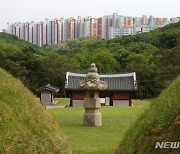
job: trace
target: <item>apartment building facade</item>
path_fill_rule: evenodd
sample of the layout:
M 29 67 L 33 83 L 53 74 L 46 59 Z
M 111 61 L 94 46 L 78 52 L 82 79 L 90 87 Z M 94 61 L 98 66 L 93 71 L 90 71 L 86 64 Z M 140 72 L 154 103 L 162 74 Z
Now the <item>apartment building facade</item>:
M 167 18 L 162 18 L 150 16 L 142 15 L 142 17 L 134 17 L 123 16 L 116 13 L 111 14 L 113 15 L 106 15 L 99 18 L 94 18 L 89 16 L 85 17 L 78 16 L 77 18 L 69 17 L 71 18 L 56 18 L 52 20 L 45 19 L 45 21 L 35 22 L 34 21 L 23 23 L 19 22 L 10 24 L 10 23 L 7 24 L 7 28 L 4 32 L 15 35 L 20 38 L 24 40 L 39 46 L 41 47 L 47 44 L 59 44 L 67 41 L 73 39 L 90 36 L 95 37 L 100 37 L 104 39 L 111 39 L 117 36 L 129 35 L 133 35 L 141 33 L 145 33 L 155 29 L 155 28 L 162 27 L 170 23 L 174 23 L 180 21 L 180 17 L 174 17 L 169 19 Z

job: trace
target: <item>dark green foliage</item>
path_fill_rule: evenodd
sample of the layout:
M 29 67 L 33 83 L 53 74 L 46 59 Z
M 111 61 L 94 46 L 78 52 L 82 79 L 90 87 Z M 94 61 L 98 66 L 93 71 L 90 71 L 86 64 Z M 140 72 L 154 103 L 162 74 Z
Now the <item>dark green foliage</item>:
M 113 39 L 107 40 L 91 37 L 71 40 L 65 43 L 57 45 L 45 45 L 42 49 L 36 46 L 21 40 L 14 36 L 2 33 L 0 33 L 0 66 L 4 68 L 20 79 L 26 85 L 33 91 L 40 86 L 50 83 L 58 87 L 63 91 L 66 71 L 79 72 L 86 72 L 90 64 L 94 62 L 97 66 L 100 73 L 119 73 L 136 71 L 137 75 L 137 79 L 139 92 L 137 96 L 140 98 L 147 98 L 156 96 L 166 87 L 170 84 L 173 79 L 177 76 L 180 71 L 179 65 L 180 29 L 180 22 L 174 24 L 170 24 L 166 26 L 147 33 L 130 36 L 117 37 Z
M 171 81 L 175 79 L 177 75 L 180 71 L 180 46 L 170 49 L 161 49 L 154 53 L 155 73 L 156 74 L 155 79 L 155 84 L 156 86 L 154 88 L 155 92 L 159 93 L 161 91 L 168 85 L 172 82 Z
M 70 70 L 71 70 L 75 71 L 78 67 L 79 66 L 73 59 L 69 58 L 66 56 L 62 56 L 58 54 L 44 51 L 43 49 L 26 42 L 19 39 L 11 35 L 0 33 L 0 67 L 4 68 L 14 76 L 18 78 L 30 89 L 34 92 L 38 87 L 51 83 L 51 84 L 61 88 L 62 92 L 64 88 L 65 77 L 65 73 Z

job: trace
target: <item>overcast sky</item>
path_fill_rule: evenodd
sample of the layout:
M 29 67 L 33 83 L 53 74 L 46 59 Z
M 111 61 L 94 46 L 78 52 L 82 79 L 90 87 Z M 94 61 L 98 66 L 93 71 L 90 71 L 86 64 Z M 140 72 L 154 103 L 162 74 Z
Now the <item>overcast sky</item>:
M 122 15 L 134 17 L 144 15 L 148 15 L 146 16 L 152 15 L 158 17 L 175 17 L 180 16 L 180 0 L 0 0 L 0 31 L 6 27 L 7 22 L 13 23 L 15 22 L 40 21 L 44 21 L 45 18 L 53 19 L 54 18 L 65 17 L 90 16 L 95 17 L 99 17 L 105 15 L 109 15 L 116 11 L 120 15 Z

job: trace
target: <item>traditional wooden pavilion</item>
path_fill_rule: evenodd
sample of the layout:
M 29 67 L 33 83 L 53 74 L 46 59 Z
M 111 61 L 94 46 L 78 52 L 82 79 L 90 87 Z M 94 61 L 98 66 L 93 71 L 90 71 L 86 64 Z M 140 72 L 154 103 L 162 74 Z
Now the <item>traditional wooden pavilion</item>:
M 133 73 L 119 74 L 113 74 L 99 75 L 101 81 L 106 81 L 107 85 L 107 90 L 101 91 L 100 92 L 100 98 L 104 98 L 104 101 L 105 105 L 114 106 L 132 106 L 132 103 L 131 99 L 133 95 L 137 90 L 136 74 L 134 71 Z M 79 85 L 79 82 L 86 79 L 86 74 L 82 74 L 76 73 L 67 72 L 66 75 L 66 81 L 65 88 L 70 97 L 70 106 L 74 107 L 83 106 L 83 100 L 85 95 L 85 91 L 82 90 Z
M 41 87 L 36 90 L 36 92 L 39 92 L 40 94 L 40 100 L 42 103 L 49 104 L 55 104 L 56 102 L 54 99 L 54 94 L 56 94 L 59 90 L 60 89 L 49 84 L 46 85 Z

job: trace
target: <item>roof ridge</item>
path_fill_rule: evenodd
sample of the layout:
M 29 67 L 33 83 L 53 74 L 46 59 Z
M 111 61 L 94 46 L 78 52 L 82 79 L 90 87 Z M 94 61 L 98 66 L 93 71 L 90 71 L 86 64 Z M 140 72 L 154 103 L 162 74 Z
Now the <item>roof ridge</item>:
M 124 73 L 110 74 L 99 74 L 100 77 L 123 77 L 130 76 L 134 76 L 134 73 L 136 72 L 133 72 L 129 73 Z M 78 76 L 85 77 L 86 75 L 86 73 L 79 73 L 67 72 L 67 75 L 70 76 Z

